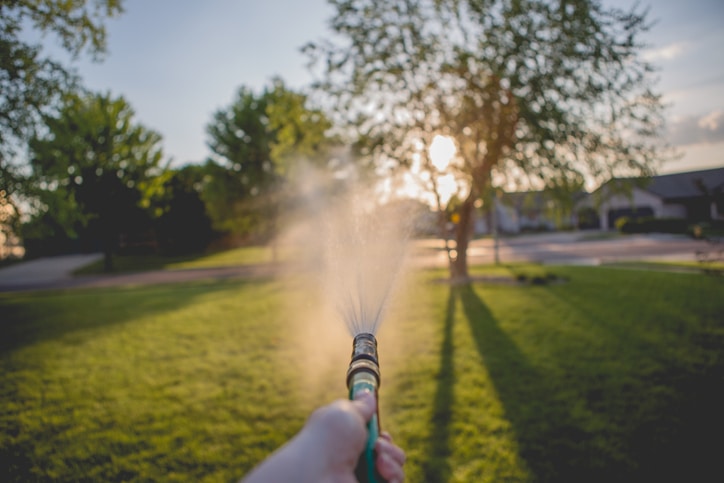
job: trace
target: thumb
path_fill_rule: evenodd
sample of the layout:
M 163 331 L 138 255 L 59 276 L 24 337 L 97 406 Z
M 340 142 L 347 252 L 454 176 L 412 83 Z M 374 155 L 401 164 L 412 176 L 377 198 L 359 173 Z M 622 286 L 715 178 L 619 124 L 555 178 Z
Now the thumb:
M 377 408 L 377 403 L 375 395 L 369 391 L 364 391 L 364 392 L 357 394 L 353 402 L 353 406 L 358 413 L 362 416 L 365 422 L 369 421 L 375 413 Z

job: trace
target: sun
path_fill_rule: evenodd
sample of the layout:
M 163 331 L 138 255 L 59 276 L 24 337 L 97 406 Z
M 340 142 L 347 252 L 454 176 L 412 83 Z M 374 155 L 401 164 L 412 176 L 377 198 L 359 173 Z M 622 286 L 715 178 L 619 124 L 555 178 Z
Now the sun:
M 454 140 L 451 137 L 439 135 L 435 135 L 429 148 L 429 153 L 432 164 L 439 172 L 444 172 L 448 167 L 452 159 L 454 158 L 457 151 Z
M 420 200 L 434 209 L 438 209 L 437 202 L 439 200 L 444 207 L 454 195 L 460 191 L 461 186 L 456 176 L 449 168 L 454 161 L 457 153 L 457 149 L 454 140 L 450 137 L 438 134 L 434 136 L 428 149 L 429 159 L 433 169 L 429 165 L 425 167 L 424 157 L 420 152 L 413 154 L 412 163 L 409 170 L 401 174 L 399 178 L 388 178 L 381 186 L 380 192 L 383 199 L 390 196 Z M 437 191 L 438 199 L 432 189 L 433 184 Z

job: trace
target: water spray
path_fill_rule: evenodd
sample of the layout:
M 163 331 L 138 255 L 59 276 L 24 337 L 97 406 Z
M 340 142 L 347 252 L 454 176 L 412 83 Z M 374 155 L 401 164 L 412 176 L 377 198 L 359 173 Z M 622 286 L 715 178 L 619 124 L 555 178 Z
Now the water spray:
M 370 392 L 379 402 L 380 372 L 376 335 L 405 259 L 405 253 L 413 218 L 408 210 L 396 209 L 380 204 L 377 191 L 353 184 L 349 188 L 334 198 L 329 211 L 320 212 L 318 229 L 313 232 L 314 242 L 310 245 L 321 248 L 320 258 L 325 264 L 321 274 L 328 301 L 332 301 L 353 338 L 353 348 L 346 379 L 349 399 L 353 400 L 364 392 Z M 355 471 L 357 481 L 365 483 L 386 483 L 375 469 L 376 453 L 374 449 L 380 434 L 379 408 L 367 424 L 368 437 Z
M 352 401 L 359 394 L 366 392 L 372 393 L 377 400 L 380 386 L 380 373 L 376 337 L 370 333 L 365 332 L 357 334 L 354 338 L 351 361 L 347 373 L 347 385 L 349 392 L 349 397 Z M 376 453 L 374 447 L 380 433 L 379 407 L 368 423 L 368 438 L 355 470 L 355 475 L 360 483 L 384 483 L 385 480 L 380 477 L 375 466 Z

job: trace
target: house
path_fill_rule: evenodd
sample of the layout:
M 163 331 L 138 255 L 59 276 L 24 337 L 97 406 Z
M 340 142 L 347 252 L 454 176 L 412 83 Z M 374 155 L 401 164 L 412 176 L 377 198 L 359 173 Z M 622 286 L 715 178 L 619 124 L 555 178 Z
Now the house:
M 614 179 L 604 184 L 597 190 L 578 203 L 577 210 L 580 214 L 587 211 L 595 214 L 597 224 L 601 229 L 610 230 L 615 228 L 617 220 L 623 217 L 632 218 L 674 218 L 683 219 L 691 223 L 719 220 L 724 220 L 724 167 L 704 170 L 654 176 L 649 178 L 623 179 Z
M 515 234 L 523 232 L 534 232 L 553 231 L 562 227 L 575 226 L 575 220 L 572 214 L 576 201 L 587 194 L 577 191 L 564 200 L 548 191 L 530 191 L 528 192 L 502 192 L 499 197 L 493 199 L 494 210 L 489 208 L 480 210 L 475 221 L 475 234 L 486 234 L 491 232 L 491 227 L 496 225 L 499 233 Z
M 493 200 L 495 212 L 490 214 L 488 224 L 497 223 L 499 232 L 512 234 L 527 231 L 546 231 L 555 229 L 555 223 L 550 216 L 553 200 L 546 196 L 544 192 L 536 191 L 534 192 L 505 192 Z
M 617 220 L 624 217 L 631 219 L 644 218 L 660 218 L 679 219 L 691 223 L 724 220 L 724 167 L 712 169 L 654 176 L 649 178 L 612 179 L 592 193 L 577 192 L 572 194 L 570 200 L 557 199 L 550 193 L 543 191 L 502 193 L 500 197 L 494 200 L 494 210 L 483 210 L 476 219 L 475 232 L 479 234 L 489 233 L 491 227 L 496 224 L 500 233 L 512 233 L 553 230 L 562 226 L 575 226 L 582 229 L 595 228 L 610 230 L 615 229 Z

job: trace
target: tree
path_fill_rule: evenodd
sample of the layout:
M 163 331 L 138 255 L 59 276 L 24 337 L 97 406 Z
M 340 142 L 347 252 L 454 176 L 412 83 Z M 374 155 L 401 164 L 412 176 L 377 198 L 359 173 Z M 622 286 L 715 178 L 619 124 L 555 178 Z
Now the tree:
M 451 277 L 464 280 L 468 278 L 466 255 L 475 202 L 483 199 L 490 187 L 506 182 L 539 188 L 573 185 L 581 178 L 602 180 L 615 175 L 650 175 L 657 155 L 658 137 L 662 122 L 660 97 L 652 91 L 652 67 L 641 57 L 640 35 L 647 30 L 646 11 L 606 8 L 598 0 L 335 0 L 336 12 L 330 23 L 335 39 L 305 47 L 314 61 L 322 61 L 323 79 L 317 86 L 333 95 L 344 116 L 368 147 L 369 156 L 408 167 L 418 158 L 428 167 L 430 141 L 438 134 L 454 138 L 460 159 L 459 172 L 466 180 L 465 192 L 461 192 L 456 231 L 457 257 L 451 265 Z
M 0 2 L 0 190 L 6 191 L 9 203 L 13 200 L 15 193 L 22 192 L 23 168 L 17 161 L 16 157 L 41 119 L 41 114 L 49 112 L 58 102 L 62 93 L 74 88 L 77 81 L 74 75 L 56 61 L 44 56 L 40 45 L 31 43 L 28 39 L 49 33 L 54 34 L 63 48 L 73 56 L 78 56 L 84 51 L 97 58 L 105 51 L 106 43 L 104 20 L 122 12 L 121 0 L 80 0 L 71 2 L 60 0 L 14 0 Z
M 204 166 L 194 165 L 189 165 L 171 172 L 162 187 L 162 194 L 155 199 L 153 206 L 157 212 L 157 216 L 154 221 L 155 230 L 161 252 L 168 255 L 176 255 L 202 252 L 212 240 L 214 233 L 205 205 L 201 197 L 204 178 L 206 171 Z
M 257 234 L 266 239 L 272 238 L 276 233 L 284 185 L 294 174 L 301 161 L 315 162 L 321 160 L 330 142 L 327 133 L 332 125 L 321 110 L 310 107 L 306 95 L 288 89 L 280 79 L 275 79 L 271 85 L 258 94 L 246 87 L 241 87 L 232 105 L 215 113 L 212 121 L 207 127 L 209 138 L 208 145 L 216 157 L 207 166 L 211 176 L 203 195 L 216 228 L 239 235 Z
M 99 237 L 105 256 L 105 270 L 112 270 L 112 253 L 116 248 L 121 234 L 137 231 L 147 219 L 142 209 L 163 183 L 162 154 L 159 135 L 134 121 L 132 107 L 121 97 L 97 94 L 84 96 L 71 96 L 67 98 L 56 116 L 44 116 L 45 133 L 32 138 L 29 144 L 31 156 L 32 177 L 37 203 L 37 216 L 49 216 L 72 237 L 76 226 L 85 227 L 87 234 Z

